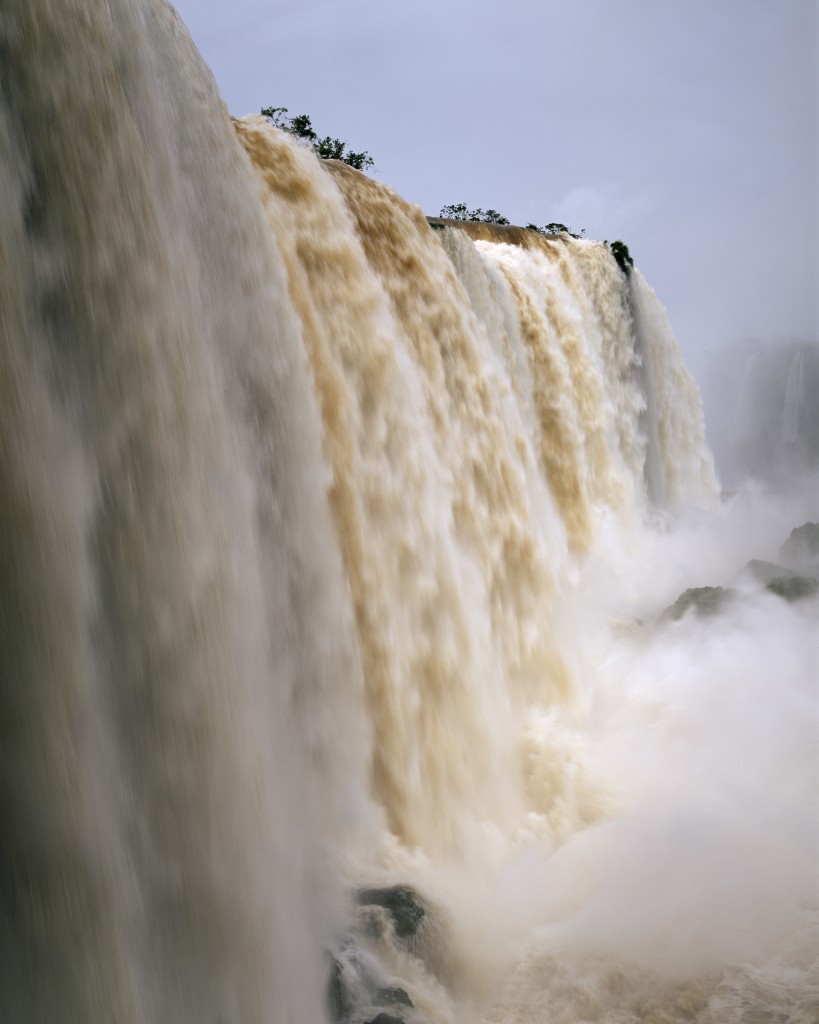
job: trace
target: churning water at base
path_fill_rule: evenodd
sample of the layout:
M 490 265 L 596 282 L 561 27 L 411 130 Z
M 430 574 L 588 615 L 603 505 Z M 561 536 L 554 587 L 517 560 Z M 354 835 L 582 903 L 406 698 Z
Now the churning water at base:
M 319 161 L 258 118 L 232 123 L 181 24 L 162 0 L 10 0 L 0 19 L 0 416 L 0 634 L 2 1014 L 11 1021 L 223 1022 L 367 1022 L 383 1011 L 411 1024 L 462 1022 L 814 1022 L 818 1016 L 816 598 L 787 603 L 740 572 L 751 558 L 774 561 L 791 528 L 819 513 L 815 486 L 784 502 L 751 489 L 720 504 L 698 397 L 658 302 L 638 272 L 624 278 L 604 245 L 468 225 L 432 231 L 419 210 L 348 167 Z M 412 936 L 356 892 L 401 882 L 427 910 Z M 732 583 L 734 600 L 717 616 L 659 617 L 686 587 Z

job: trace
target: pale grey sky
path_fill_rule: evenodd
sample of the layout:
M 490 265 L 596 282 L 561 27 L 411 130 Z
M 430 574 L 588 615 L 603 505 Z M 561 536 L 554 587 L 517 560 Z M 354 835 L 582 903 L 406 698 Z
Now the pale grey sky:
M 433 216 L 448 202 L 496 208 L 514 223 L 562 221 L 594 238 L 622 239 L 666 305 L 683 352 L 699 375 L 712 348 L 745 335 L 819 337 L 819 0 L 415 0 L 232 0 L 178 0 L 176 7 L 214 73 L 230 112 L 239 115 L 273 104 L 311 115 L 315 128 L 374 155 L 378 177 Z

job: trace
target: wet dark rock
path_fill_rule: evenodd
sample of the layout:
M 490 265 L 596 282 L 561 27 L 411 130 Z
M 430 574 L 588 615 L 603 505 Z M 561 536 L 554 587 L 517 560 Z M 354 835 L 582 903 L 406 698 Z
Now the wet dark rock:
M 377 1019 L 379 1014 L 393 1017 L 404 1012 L 402 1008 L 414 1009 L 414 1004 L 406 989 L 402 985 L 402 979 L 392 976 L 379 961 L 373 950 L 369 950 L 360 944 L 359 938 L 349 935 L 329 954 L 331 962 L 327 989 L 330 1018 L 335 1024 L 362 1024 Z
M 333 956 L 330 978 L 328 988 L 328 995 L 331 1017 L 332 1021 L 340 1021 L 348 1016 L 353 1007 L 348 990 L 344 982 L 342 967 L 339 961 Z
M 414 1005 L 408 994 L 403 988 L 396 986 L 380 988 L 377 992 L 375 1000 L 376 1004 L 388 1006 L 393 1005 L 404 1005 L 412 1008 Z
M 347 936 L 331 955 L 331 967 L 327 991 L 331 1019 L 338 1024 L 358 1017 L 363 1008 L 390 1005 L 376 997 L 379 988 L 384 988 L 388 979 L 372 955 L 360 946 L 353 937 Z
M 720 613 L 734 598 L 736 593 L 732 588 L 714 587 L 708 587 L 690 588 L 683 592 L 677 600 L 663 612 L 660 621 L 675 621 L 681 618 L 687 611 L 692 610 L 699 616 L 705 617 Z
M 403 954 L 418 958 L 425 968 L 445 983 L 439 962 L 446 947 L 434 905 L 427 904 L 408 884 L 359 889 L 354 897 L 359 909 L 351 923 L 351 930 L 332 949 L 327 991 L 330 1014 L 333 1024 L 406 1024 L 408 1018 L 417 1024 L 428 1019 L 416 1008 L 406 986 L 406 978 L 395 974 L 394 958 L 399 946 Z
M 780 547 L 780 556 L 789 563 L 794 565 L 819 564 L 819 523 L 808 522 L 792 530 L 788 540 Z
M 766 586 L 767 590 L 788 601 L 794 601 L 810 597 L 819 592 L 819 580 L 814 578 L 800 575 L 788 575 L 775 578 L 769 581 Z
M 391 886 L 393 887 L 363 889 L 358 892 L 357 899 L 360 906 L 378 906 L 384 908 L 390 915 L 395 933 L 399 938 L 406 939 L 414 936 L 426 915 L 426 910 L 419 896 L 411 887 L 404 885 Z

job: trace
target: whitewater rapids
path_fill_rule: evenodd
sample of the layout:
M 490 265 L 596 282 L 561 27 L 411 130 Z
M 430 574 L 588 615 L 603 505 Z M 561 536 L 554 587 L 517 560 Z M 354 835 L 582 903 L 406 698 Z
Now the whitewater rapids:
M 685 587 L 730 581 L 750 558 L 772 558 L 792 527 L 819 514 L 819 497 L 809 480 L 784 502 L 753 488 L 721 502 L 698 395 L 657 298 L 637 270 L 626 278 L 603 244 L 472 225 L 431 228 L 420 210 L 344 164 L 324 163 L 259 117 L 232 121 L 177 15 L 162 0 L 8 0 L 0 17 L 0 798 L 3 812 L 0 845 L 0 1014 L 12 1021 L 314 1024 L 330 1019 L 331 958 L 353 953 L 413 1002 L 397 1011 L 406 1022 L 808 1024 L 819 1018 L 816 600 L 791 605 L 752 587 L 732 611 L 712 619 L 656 620 Z M 429 905 L 430 931 L 417 947 L 356 931 L 358 887 L 408 883 Z M 371 1019 L 354 1007 L 344 1023 Z

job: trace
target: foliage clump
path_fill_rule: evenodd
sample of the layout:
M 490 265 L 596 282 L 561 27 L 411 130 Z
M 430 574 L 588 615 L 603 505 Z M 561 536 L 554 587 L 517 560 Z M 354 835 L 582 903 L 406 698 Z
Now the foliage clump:
M 262 116 L 266 117 L 271 124 L 303 141 L 322 159 L 333 159 L 341 161 L 358 170 L 363 171 L 374 166 L 373 159 L 367 151 L 358 152 L 351 150 L 346 142 L 329 136 L 320 138 L 312 127 L 310 115 L 303 114 L 287 117 L 288 109 L 283 107 L 263 107 L 261 111 Z
M 509 225 L 511 221 L 493 209 L 484 210 L 480 208 L 470 210 L 465 203 L 457 203 L 444 206 L 439 213 L 442 218 L 451 220 L 503 225 Z M 578 239 L 585 235 L 585 229 L 581 230 L 580 234 L 573 233 L 566 225 L 558 222 L 552 222 L 543 226 L 538 226 L 532 223 L 526 225 L 527 229 L 535 232 L 544 237 L 554 237 L 564 233 Z
M 444 219 L 502 225 L 510 225 L 509 220 L 493 209 L 485 210 L 478 208 L 470 211 L 464 202 L 445 206 L 441 209 L 440 216 Z
M 611 252 L 621 271 L 627 276 L 629 276 L 633 267 L 633 260 L 630 254 L 627 245 L 623 242 L 619 240 L 610 243 L 606 242 L 609 247 Z
M 565 224 L 558 222 L 551 222 L 543 226 L 538 226 L 532 223 L 526 225 L 526 228 L 535 232 L 544 237 L 554 237 L 562 234 L 566 234 L 576 239 L 581 238 L 585 233 L 585 228 L 581 229 L 579 234 L 572 232 Z

